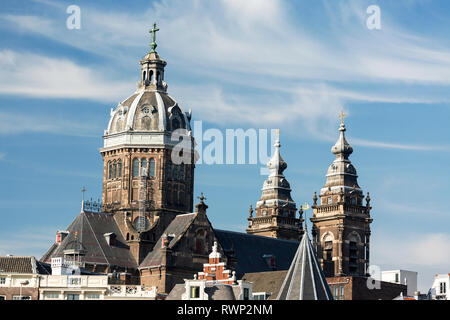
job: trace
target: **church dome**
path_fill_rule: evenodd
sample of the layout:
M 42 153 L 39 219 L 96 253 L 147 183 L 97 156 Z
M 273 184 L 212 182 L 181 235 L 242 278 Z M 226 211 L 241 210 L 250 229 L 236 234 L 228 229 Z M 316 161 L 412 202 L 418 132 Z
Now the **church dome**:
M 128 131 L 141 132 L 169 132 L 181 128 L 190 130 L 189 120 L 190 116 L 182 111 L 175 100 L 166 93 L 146 88 L 142 88 L 123 101 L 119 103 L 117 107 L 111 111 L 111 117 L 105 135 L 115 134 Z
M 104 147 L 109 148 L 116 147 L 120 145 L 141 145 L 145 144 L 155 145 L 170 144 L 170 134 L 177 129 L 185 129 L 184 133 L 180 132 L 180 134 L 191 134 L 190 120 L 191 118 L 191 110 L 187 113 L 183 111 L 175 100 L 167 94 L 167 84 L 164 80 L 164 69 L 167 63 L 163 60 L 155 50 L 156 46 L 153 33 L 153 41 L 151 44 L 151 51 L 145 55 L 139 63 L 141 67 L 140 76 L 140 80 L 137 84 L 137 90 L 130 96 L 111 109 L 109 122 L 107 128 L 104 133 Z M 155 25 L 153 31 L 159 30 Z

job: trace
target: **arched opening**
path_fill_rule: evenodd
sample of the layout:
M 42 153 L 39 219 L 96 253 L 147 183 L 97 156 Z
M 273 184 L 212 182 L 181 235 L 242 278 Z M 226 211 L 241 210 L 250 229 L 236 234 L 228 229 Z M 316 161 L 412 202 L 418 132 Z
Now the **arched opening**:
M 143 169 L 147 169 L 145 170 L 149 169 L 147 167 L 147 159 L 145 158 L 144 157 L 141 161 L 141 172 L 142 170 Z
M 180 128 L 180 121 L 176 118 L 175 117 L 172 121 L 172 130 L 176 130 L 176 129 Z
M 357 262 L 358 258 L 358 253 L 357 242 L 355 241 L 350 241 L 349 246 L 349 270 L 350 274 L 358 273 L 357 272 L 358 266 Z
M 130 237 L 130 235 L 131 234 L 127 233 L 126 238 L 127 241 L 129 241 Z
M 160 73 L 161 72 L 157 71 L 157 80 L 156 78 L 158 84 L 160 81 Z
M 108 162 L 108 178 L 111 179 L 112 179 L 112 163 L 110 162 Z
M 150 72 L 149 81 L 152 82 L 153 80 L 153 70 L 150 70 Z
M 323 247 L 323 270 L 325 275 L 328 276 L 333 276 L 334 274 L 333 250 L 333 242 L 334 238 L 332 234 L 328 233 L 323 238 L 323 243 L 322 241 Z
M 180 174 L 180 181 L 184 181 L 184 164 L 181 164 L 180 167 L 179 176 Z
M 133 177 L 138 177 L 139 175 L 139 160 L 140 159 L 136 158 L 134 159 L 133 160 L 133 164 L 132 173 Z
M 122 162 L 120 159 L 118 162 L 118 177 L 122 177 Z
M 113 169 L 113 178 L 115 179 L 117 176 L 117 164 L 114 160 Z
M 155 177 L 155 164 L 156 164 L 154 159 L 152 158 L 150 158 L 149 163 L 149 176 L 151 177 Z
M 146 71 L 144 71 L 143 74 L 142 80 L 145 82 L 146 78 Z

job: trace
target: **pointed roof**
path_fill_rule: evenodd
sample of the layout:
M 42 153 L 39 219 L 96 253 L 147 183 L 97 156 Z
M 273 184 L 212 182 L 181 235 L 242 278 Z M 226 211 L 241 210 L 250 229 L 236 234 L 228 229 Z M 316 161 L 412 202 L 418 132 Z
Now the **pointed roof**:
M 290 185 L 283 173 L 287 167 L 287 162 L 282 157 L 280 153 L 280 148 L 281 146 L 279 136 L 279 131 L 277 128 L 276 135 L 275 150 L 273 155 L 267 164 L 267 167 L 270 172 L 262 187 L 262 195 L 255 208 L 258 208 L 264 204 L 271 203 L 276 205 L 280 204 L 288 206 L 294 209 L 296 205 L 291 196 L 291 190 Z
M 276 300 L 333 300 L 333 298 L 325 277 L 321 269 L 315 253 L 310 242 L 307 232 L 305 232 L 289 269 L 284 280 Z
M 75 219 L 67 229 L 69 233 L 63 241 L 59 244 L 53 244 L 51 248 L 47 251 L 41 259 L 41 261 L 50 263 L 52 257 L 63 257 L 67 251 L 73 252 L 74 250 L 83 251 L 83 259 L 85 263 L 111 266 L 121 266 L 131 268 L 136 268 L 137 266 L 128 246 L 112 214 L 106 213 L 81 212 Z M 113 233 L 116 235 L 116 240 L 114 245 L 109 245 L 105 239 L 104 234 Z
M 346 139 L 345 137 L 345 133 L 346 129 L 344 122 L 344 115 L 345 114 L 341 113 L 341 124 L 339 129 L 340 133 L 338 140 L 331 150 L 333 154 L 335 154 L 337 158 L 341 157 L 342 158 L 347 159 L 349 155 L 353 152 L 353 149 Z
M 339 130 L 339 137 L 336 143 L 331 149 L 332 153 L 337 157 L 329 167 L 326 176 L 326 182 L 324 187 L 321 191 L 321 194 L 330 189 L 341 189 L 350 190 L 355 189 L 360 192 L 360 189 L 357 180 L 358 176 L 355 168 L 349 159 L 349 156 L 353 153 L 353 149 L 346 139 L 345 134 L 346 128 L 343 119 L 345 114 L 341 113 L 341 122 Z

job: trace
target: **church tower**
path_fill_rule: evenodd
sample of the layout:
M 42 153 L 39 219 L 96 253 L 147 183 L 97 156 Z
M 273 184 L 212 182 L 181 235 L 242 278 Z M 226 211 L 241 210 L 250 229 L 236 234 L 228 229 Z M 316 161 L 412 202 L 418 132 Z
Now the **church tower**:
M 349 157 L 353 150 L 345 137 L 344 113 L 341 113 L 340 135 L 338 140 L 331 150 L 336 157 L 327 172 L 325 185 L 320 192 L 319 198 L 314 193 L 313 215 L 311 219 L 313 226 L 312 234 L 318 257 L 326 277 L 341 276 L 365 276 L 369 262 L 370 223 L 373 221 L 370 215 L 371 206 L 369 193 L 367 193 L 366 204 L 363 206 L 363 191 L 359 186 L 357 180 L 358 176 L 355 167 L 351 164 Z
M 167 94 L 167 85 L 164 74 L 166 63 L 156 51 L 155 34 L 158 30 L 155 23 L 150 31 L 152 35 L 151 51 L 140 61 L 140 74 L 136 92 L 118 104 L 115 109 L 111 109 L 109 124 L 103 135 L 104 145 L 100 150 L 103 160 L 103 175 L 102 210 L 113 214 L 138 264 L 152 247 L 163 231 L 176 215 L 193 211 L 194 163 L 194 141 L 192 137 L 190 124 L 191 114 L 183 112 L 177 102 Z M 182 140 L 189 147 L 173 153 L 175 146 Z M 185 161 L 180 163 L 180 157 Z
M 246 232 L 250 234 L 258 235 L 281 239 L 292 240 L 299 240 L 303 233 L 302 218 L 296 219 L 296 204 L 291 197 L 291 189 L 289 183 L 283 174 L 284 170 L 287 168 L 287 164 L 280 155 L 280 151 L 279 130 L 277 130 L 277 136 L 274 155 L 267 164 L 270 173 L 263 185 L 261 198 L 257 203 L 254 210 L 250 207 L 248 220 L 249 224 Z

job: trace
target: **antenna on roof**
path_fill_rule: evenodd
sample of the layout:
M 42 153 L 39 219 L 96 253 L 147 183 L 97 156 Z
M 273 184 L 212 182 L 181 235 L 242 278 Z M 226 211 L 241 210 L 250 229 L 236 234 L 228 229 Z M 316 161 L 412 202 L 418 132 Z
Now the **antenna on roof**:
M 83 186 L 81 190 L 82 194 L 82 201 L 81 208 L 81 212 L 84 212 L 84 195 L 86 191 L 85 187 Z

